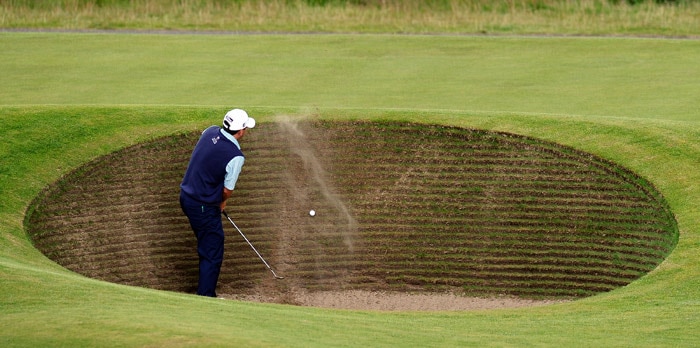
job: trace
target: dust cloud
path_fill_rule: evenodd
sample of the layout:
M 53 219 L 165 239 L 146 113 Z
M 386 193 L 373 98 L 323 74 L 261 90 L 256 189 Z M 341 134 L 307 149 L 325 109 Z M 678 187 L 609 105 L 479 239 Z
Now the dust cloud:
M 300 205 L 307 204 L 305 212 L 315 208 L 317 215 L 319 228 L 330 228 L 340 233 L 344 244 L 350 252 L 354 252 L 355 246 L 355 237 L 358 227 L 358 223 L 343 200 L 336 192 L 328 180 L 326 171 L 310 141 L 313 130 L 309 128 L 302 129 L 300 122 L 304 120 L 300 118 L 293 119 L 287 116 L 278 116 L 276 120 L 282 134 L 288 140 L 289 150 L 294 159 L 299 159 L 304 167 L 297 170 L 291 170 L 287 173 L 290 192 L 294 195 L 293 200 Z

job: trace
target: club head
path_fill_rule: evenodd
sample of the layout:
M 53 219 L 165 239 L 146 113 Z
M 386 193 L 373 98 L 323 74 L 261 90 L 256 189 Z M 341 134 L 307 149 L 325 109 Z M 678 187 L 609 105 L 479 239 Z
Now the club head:
M 274 276 L 276 280 L 277 279 L 284 279 L 284 277 L 278 276 Z

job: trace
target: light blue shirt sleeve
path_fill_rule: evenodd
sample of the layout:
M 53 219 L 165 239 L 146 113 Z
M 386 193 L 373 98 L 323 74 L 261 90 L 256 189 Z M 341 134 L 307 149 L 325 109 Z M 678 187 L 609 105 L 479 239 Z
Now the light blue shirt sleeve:
M 244 163 L 244 156 L 237 156 L 232 159 L 226 166 L 226 173 L 224 182 L 224 186 L 229 190 L 234 190 L 236 183 Z
M 244 156 L 238 156 L 230 160 L 226 167 L 226 173 L 224 181 L 224 187 L 229 190 L 234 190 L 237 181 L 244 163 Z M 221 134 L 230 140 L 240 149 L 240 145 L 236 139 L 231 135 L 221 130 Z

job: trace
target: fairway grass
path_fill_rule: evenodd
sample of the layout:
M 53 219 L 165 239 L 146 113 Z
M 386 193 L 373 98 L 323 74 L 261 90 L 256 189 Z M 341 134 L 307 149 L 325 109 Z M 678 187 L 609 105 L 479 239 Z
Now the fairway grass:
M 295 108 L 301 107 L 420 110 L 452 110 L 485 113 L 514 113 L 601 116 L 690 120 L 697 117 L 697 63 L 700 59 L 700 40 L 581 38 L 577 39 L 561 38 L 356 35 L 150 35 L 27 33 L 0 33 L 0 42 L 5 49 L 0 50 L 0 75 L 6 83 L 0 84 L 0 104 L 20 105 L 51 104 L 240 105 Z
M 447 346 L 696 346 L 700 340 L 700 212 L 700 124 L 696 67 L 700 52 L 697 41 L 637 39 L 413 37 L 331 35 L 309 36 L 218 36 L 17 34 L 1 33 L 0 138 L 0 289 L 0 346 L 17 346 Z M 623 288 L 574 302 L 534 308 L 460 312 L 378 312 L 333 310 L 219 300 L 112 284 L 84 278 L 54 264 L 32 247 L 23 230 L 24 213 L 31 200 L 45 187 L 74 168 L 98 156 L 160 136 L 199 129 L 218 122 L 227 108 L 242 106 L 261 122 L 273 120 L 276 115 L 298 115 L 332 119 L 372 119 L 426 122 L 517 133 L 563 144 L 610 159 L 651 181 L 664 196 L 677 218 L 680 235 L 676 248 L 656 270 Z

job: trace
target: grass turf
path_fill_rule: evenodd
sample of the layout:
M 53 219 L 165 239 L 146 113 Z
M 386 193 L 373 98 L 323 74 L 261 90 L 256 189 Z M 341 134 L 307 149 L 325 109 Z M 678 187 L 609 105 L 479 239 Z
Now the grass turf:
M 3 84 L 0 88 L 0 130 L 3 142 L 0 148 L 0 291 L 0 342 L 4 346 L 68 345 L 73 346 L 198 345 L 295 346 L 447 346 L 461 345 L 694 346 L 700 339 L 696 329 L 700 321 L 700 271 L 698 260 L 700 221 L 697 202 L 700 197 L 698 102 L 689 96 L 698 95 L 692 72 L 698 59 L 697 41 L 630 39 L 420 37 L 416 39 L 387 36 L 207 36 L 16 34 L 0 34 Z M 442 313 L 391 313 L 344 311 L 223 301 L 116 285 L 83 278 L 58 267 L 32 248 L 21 227 L 25 207 L 40 189 L 71 169 L 99 155 L 153 137 L 216 123 L 229 106 L 245 106 L 262 121 L 278 114 L 312 114 L 326 118 L 395 119 L 457 125 L 518 133 L 570 145 L 620 163 L 653 182 L 665 196 L 679 221 L 680 239 L 676 249 L 657 270 L 624 288 L 572 303 L 529 309 Z M 600 65 L 575 59 L 586 51 L 595 57 L 618 57 Z M 555 62 L 570 67 L 565 75 L 543 73 Z M 573 76 L 579 76 L 579 89 L 564 86 Z M 108 72 L 112 65 L 123 66 L 119 73 Z
M 700 40 L 565 38 L 357 35 L 159 35 L 0 33 L 2 44 L 0 74 L 7 83 L 0 84 L 0 100 L 4 104 L 77 104 L 236 105 L 276 107 L 317 107 L 373 109 L 399 108 L 409 110 L 454 110 L 487 113 L 505 112 L 691 120 L 697 116 L 696 88 L 697 76 L 692 72 L 700 50 Z

